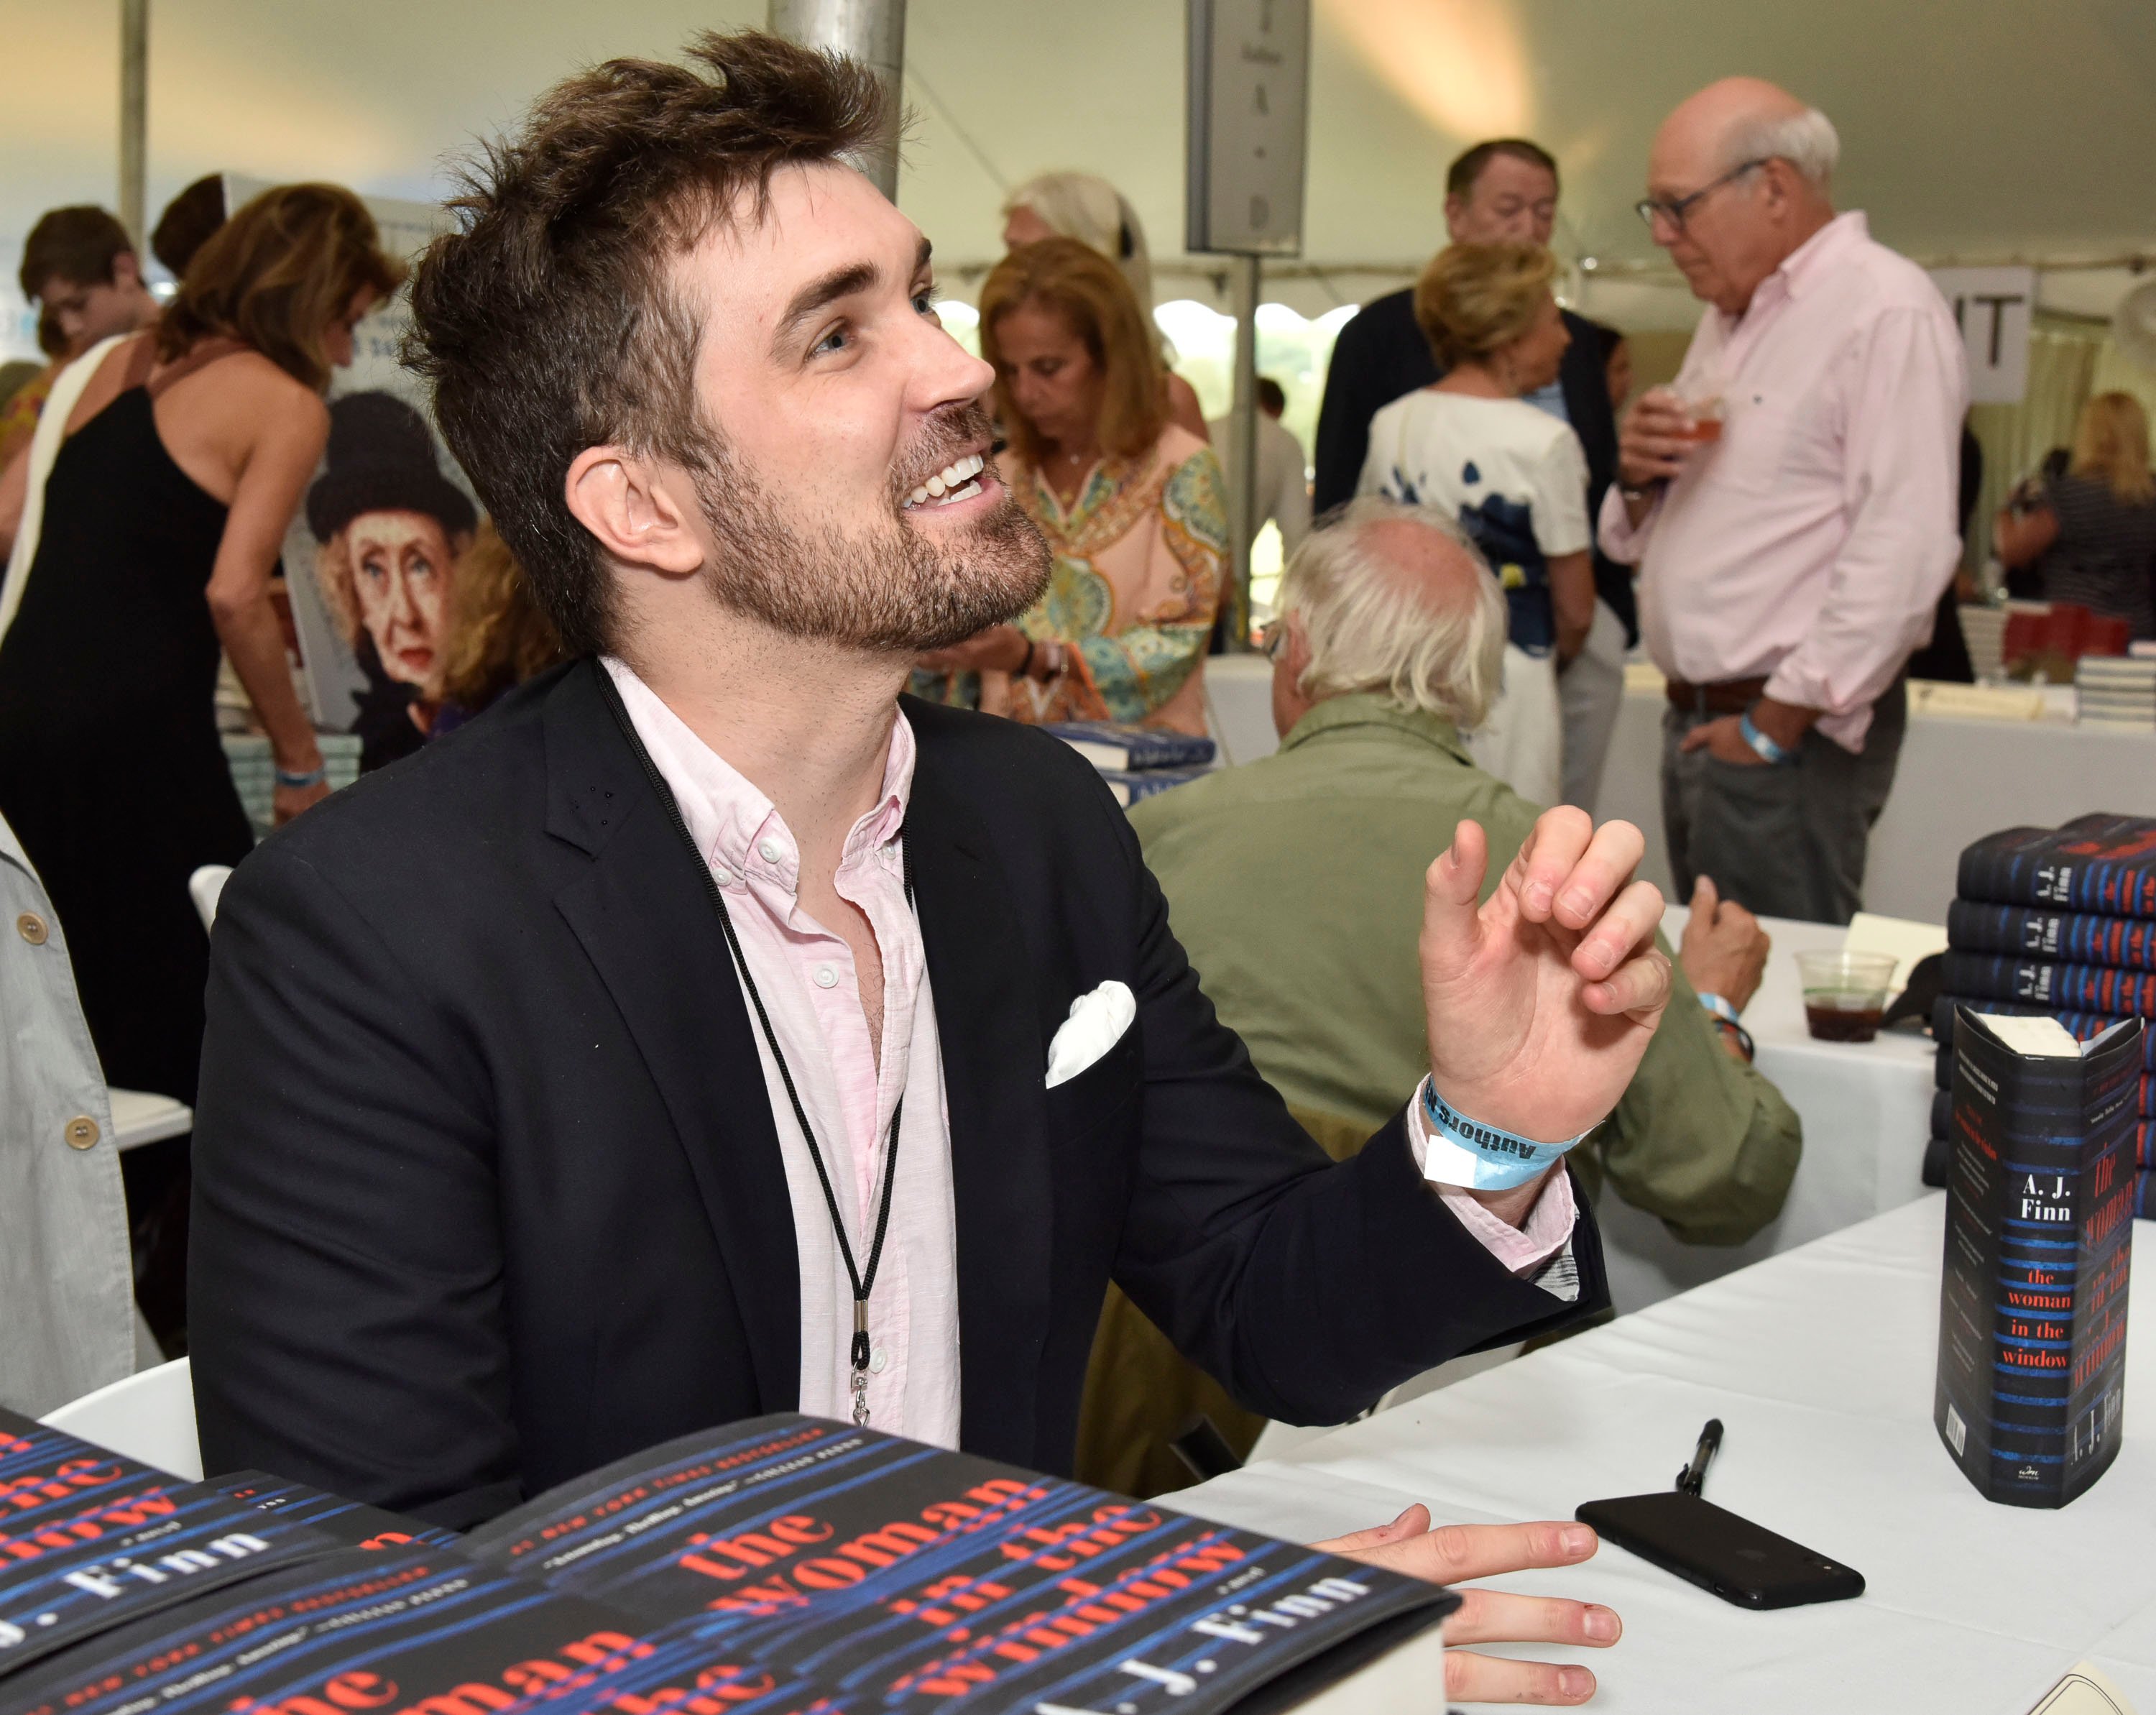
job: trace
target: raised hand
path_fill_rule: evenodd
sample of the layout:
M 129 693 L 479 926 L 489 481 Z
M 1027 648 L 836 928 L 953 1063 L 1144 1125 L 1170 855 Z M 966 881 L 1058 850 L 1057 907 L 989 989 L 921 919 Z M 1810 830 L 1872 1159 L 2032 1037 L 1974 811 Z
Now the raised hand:
M 1544 812 L 1486 902 L 1476 905 L 1487 867 L 1487 837 L 1476 822 L 1460 822 L 1452 845 L 1427 871 L 1424 918 L 1419 943 L 1433 1083 L 1465 1117 L 1541 1142 L 1556 1143 L 1585 1132 L 1609 1113 L 1631 1080 L 1669 996 L 1670 967 L 1652 941 L 1664 907 L 1659 890 L 1631 876 L 1645 849 L 1640 829 L 1620 820 L 1595 829 L 1584 811 L 1563 806 Z
M 1599 1545 L 1595 1533 L 1584 1523 L 1549 1522 L 1506 1526 L 1454 1525 L 1432 1529 L 1428 1509 L 1418 1502 L 1388 1525 L 1315 1544 L 1318 1548 L 1445 1585 L 1530 1569 L 1572 1565 L 1592 1557 Z M 1623 1625 L 1614 1610 L 1599 1605 L 1466 1588 L 1462 1607 L 1444 1623 L 1448 1646 L 1494 1642 L 1560 1643 L 1599 1648 L 1609 1647 L 1621 1635 Z M 1584 1666 L 1517 1661 L 1450 1646 L 1445 1659 L 1447 1701 L 1571 1705 L 1586 1702 L 1596 1689 L 1595 1676 Z

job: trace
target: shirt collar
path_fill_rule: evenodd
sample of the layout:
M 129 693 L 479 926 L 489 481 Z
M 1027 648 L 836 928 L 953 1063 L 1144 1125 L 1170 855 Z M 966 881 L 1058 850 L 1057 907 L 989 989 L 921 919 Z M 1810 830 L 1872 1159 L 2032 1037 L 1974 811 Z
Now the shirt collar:
M 716 871 L 775 880 L 790 893 L 798 891 L 799 852 L 794 836 L 766 794 L 706 744 L 623 661 L 609 655 L 601 659 L 623 697 L 633 725 L 677 801 L 698 851 Z M 904 824 L 916 763 L 917 747 L 909 723 L 895 705 L 891 732 L 878 801 L 850 829 L 840 855 L 841 870 L 873 853 L 891 849 Z
M 1332 696 L 1317 703 L 1302 716 L 1280 744 L 1283 753 L 1311 742 L 1324 733 L 1353 727 L 1383 727 L 1411 736 L 1450 755 L 1466 767 L 1474 763 L 1458 733 L 1455 723 L 1447 716 L 1427 711 L 1404 709 L 1378 693 L 1358 692 Z
M 1835 263 L 1845 251 L 1868 239 L 1868 220 L 1863 211 L 1851 211 L 1834 218 L 1784 259 L 1753 295 L 1754 306 L 1768 285 L 1779 280 L 1780 285 L 1774 295 L 1800 296 Z

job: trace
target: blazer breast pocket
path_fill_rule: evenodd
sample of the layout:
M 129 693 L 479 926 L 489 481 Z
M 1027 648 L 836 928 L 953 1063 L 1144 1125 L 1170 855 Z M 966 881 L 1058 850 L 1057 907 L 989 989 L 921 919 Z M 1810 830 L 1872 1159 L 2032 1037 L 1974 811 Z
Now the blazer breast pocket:
M 1099 1060 L 1065 1081 L 1045 1091 L 1046 1111 L 1051 1131 L 1065 1138 L 1082 1136 L 1111 1121 L 1137 1098 L 1143 1081 L 1140 1021 L 1135 1020 Z

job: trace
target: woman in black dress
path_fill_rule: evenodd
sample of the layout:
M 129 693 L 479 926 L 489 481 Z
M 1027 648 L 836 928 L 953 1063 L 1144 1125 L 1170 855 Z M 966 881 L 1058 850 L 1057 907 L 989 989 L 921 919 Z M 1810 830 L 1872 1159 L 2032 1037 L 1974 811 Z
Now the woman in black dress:
M 65 932 L 85 1017 L 109 1083 L 195 1100 L 208 946 L 187 889 L 198 865 L 239 861 L 253 842 L 218 742 L 213 699 L 220 650 L 228 655 L 270 737 L 279 775 L 275 810 L 281 822 L 326 795 L 321 753 L 293 685 L 270 590 L 284 535 L 325 446 L 328 417 L 321 395 L 333 367 L 351 362 L 353 324 L 401 281 L 402 267 L 381 252 L 373 219 L 348 191 L 305 184 L 270 190 L 240 211 L 198 252 L 177 296 L 152 329 L 100 350 L 44 485 L 41 531 L 0 650 L 0 808 L 44 881 Z M 185 1139 L 125 1158 L 141 1276 L 171 1273 L 179 1246 L 143 1266 L 145 1226 L 184 1215 Z M 0 475 L 0 547 L 11 547 L 23 518 L 28 454 Z M 138 1279 L 153 1325 L 173 1321 L 178 1281 Z

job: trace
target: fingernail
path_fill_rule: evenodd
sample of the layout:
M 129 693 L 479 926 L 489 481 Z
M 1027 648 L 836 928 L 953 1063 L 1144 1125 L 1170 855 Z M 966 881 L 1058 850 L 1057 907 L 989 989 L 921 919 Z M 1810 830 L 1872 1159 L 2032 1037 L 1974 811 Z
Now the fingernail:
M 1546 912 L 1550 909 L 1553 891 L 1550 885 L 1542 882 L 1530 882 L 1525 891 L 1525 901 L 1531 910 L 1539 912 Z
M 1565 1528 L 1562 1533 L 1562 1545 L 1566 1553 L 1575 1555 L 1585 1555 L 1595 1547 L 1595 1536 L 1591 1529 L 1584 1526 L 1575 1525 Z
M 1405 1522 L 1414 1510 L 1415 1503 L 1410 1503 L 1392 1522 L 1391 1528 L 1398 1528 Z
M 1558 1676 L 1561 1693 L 1568 1698 L 1575 1701 L 1584 1701 L 1592 1696 L 1596 1685 L 1594 1676 L 1587 1669 L 1575 1666 L 1567 1666 L 1561 1669 Z
M 1584 916 L 1591 911 L 1593 904 L 1593 896 L 1587 889 L 1570 890 L 1565 896 L 1563 901 L 1568 910 L 1578 916 Z
M 1614 1611 L 1599 1606 L 1589 1606 L 1584 1617 L 1584 1629 L 1588 1639 L 1600 1642 L 1611 1642 L 1616 1640 L 1621 1630 L 1618 1617 Z

